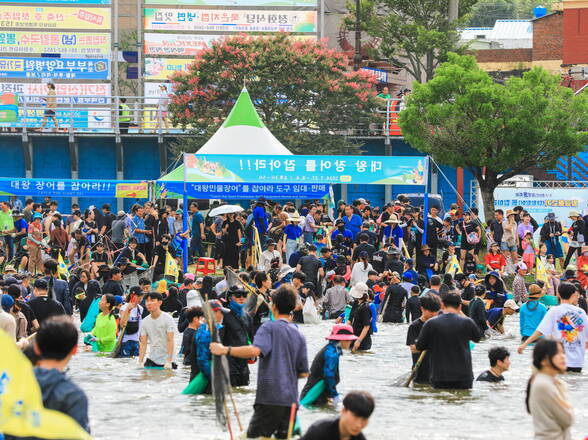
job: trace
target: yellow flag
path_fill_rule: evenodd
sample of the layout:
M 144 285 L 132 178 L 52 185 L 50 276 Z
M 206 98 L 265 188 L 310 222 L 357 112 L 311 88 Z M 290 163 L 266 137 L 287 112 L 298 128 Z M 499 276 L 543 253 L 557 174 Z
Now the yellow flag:
M 450 274 L 454 275 L 458 273 L 462 273 L 462 270 L 459 264 L 459 262 L 456 255 L 453 255 L 449 261 L 448 264 L 446 273 L 452 273 Z
M 541 258 L 537 257 L 536 260 L 536 266 L 535 264 L 536 272 L 536 279 L 544 282 L 546 288 L 551 288 L 551 282 L 546 270 L 545 265 L 541 259 Z
M 69 278 L 69 272 L 61 254 L 62 253 L 59 253 L 58 258 L 58 274 L 67 278 Z
M 16 346 L 14 342 L 4 331 L 0 330 L 0 393 L 0 433 L 22 437 L 34 437 L 45 439 L 91 440 L 91 436 L 73 419 L 64 413 L 44 408 L 40 389 L 34 374 L 32 365 Z
M 166 252 L 165 270 L 164 275 L 174 277 L 174 279 L 177 283 L 179 276 L 179 270 L 176 262 L 169 252 Z

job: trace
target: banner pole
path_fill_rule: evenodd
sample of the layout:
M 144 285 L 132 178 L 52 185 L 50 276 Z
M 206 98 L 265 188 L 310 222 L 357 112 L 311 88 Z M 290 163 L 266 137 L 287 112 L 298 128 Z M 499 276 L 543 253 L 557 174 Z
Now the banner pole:
M 426 245 L 428 224 L 429 200 L 429 182 L 430 162 L 430 158 L 431 157 L 427 156 L 425 171 L 425 185 L 423 209 L 423 233 L 421 245 L 423 246 Z
M 187 172 L 186 168 L 185 153 L 182 153 L 182 162 L 184 166 L 183 187 L 183 208 L 182 206 L 183 214 L 182 218 L 183 226 L 183 231 L 185 234 L 188 229 L 188 200 L 186 180 Z M 187 234 L 189 238 L 182 240 L 183 256 L 182 260 L 183 266 L 183 271 L 185 275 L 188 271 L 188 266 L 189 258 L 188 254 L 189 246 L 190 234 Z

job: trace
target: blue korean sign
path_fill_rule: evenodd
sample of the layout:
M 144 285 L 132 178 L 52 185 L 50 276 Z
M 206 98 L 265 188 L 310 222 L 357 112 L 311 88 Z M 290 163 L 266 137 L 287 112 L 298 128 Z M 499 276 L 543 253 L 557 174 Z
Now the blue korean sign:
M 105 80 L 109 79 L 110 74 L 109 63 L 109 59 L 53 58 L 4 57 L 3 57 L 0 57 L 0 77 L 5 78 L 27 78 L 40 79 L 44 78 L 53 79 L 86 79 Z
M 303 184 L 269 183 L 258 184 L 254 183 L 185 183 L 185 189 L 188 197 L 202 199 L 244 200 L 262 196 L 272 199 L 278 199 L 303 198 L 318 199 L 322 198 L 329 193 L 329 184 Z M 157 183 L 157 198 L 178 198 L 182 196 L 184 189 L 184 182 L 168 182 L 161 181 Z
M 236 182 L 259 183 L 358 184 L 413 185 L 426 185 L 426 157 L 396 156 L 320 156 L 298 155 L 201 155 L 186 153 L 184 157 L 185 182 L 194 182 L 229 183 Z
M 80 197 L 124 197 L 139 198 L 146 196 L 148 183 L 144 181 L 89 180 L 46 179 L 8 178 L 0 178 L 0 194 L 6 195 L 23 196 Z M 129 187 L 134 190 L 129 192 Z

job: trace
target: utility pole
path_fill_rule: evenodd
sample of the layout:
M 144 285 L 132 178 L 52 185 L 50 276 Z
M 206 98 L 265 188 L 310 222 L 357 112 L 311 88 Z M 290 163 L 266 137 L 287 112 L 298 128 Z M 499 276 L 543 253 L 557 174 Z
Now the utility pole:
M 453 21 L 457 20 L 458 16 L 459 4 L 459 0 L 449 0 L 448 11 L 448 16 L 449 22 L 453 22 Z
M 355 51 L 353 61 L 354 59 L 354 71 L 358 71 L 360 67 L 362 59 L 361 50 L 361 31 L 360 4 L 360 0 L 355 0 L 355 13 L 356 17 L 355 24 Z

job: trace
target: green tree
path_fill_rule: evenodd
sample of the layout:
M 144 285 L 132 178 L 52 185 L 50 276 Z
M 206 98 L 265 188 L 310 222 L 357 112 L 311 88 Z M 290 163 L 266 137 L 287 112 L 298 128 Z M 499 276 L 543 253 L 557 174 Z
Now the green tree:
M 360 17 L 363 27 L 368 34 L 379 39 L 380 43 L 375 55 L 403 68 L 418 81 L 427 81 L 431 79 L 437 66 L 446 60 L 449 52 L 461 52 L 466 49 L 459 44 L 458 27 L 464 23 L 463 17 L 468 13 L 475 0 L 462 0 L 459 4 L 459 20 L 450 21 L 448 17 L 448 2 L 435 0 L 363 0 L 360 7 Z M 354 22 L 355 10 L 354 6 L 350 3 L 351 17 L 347 22 L 349 27 Z
M 474 27 L 493 27 L 496 21 L 500 19 L 510 19 L 515 18 L 516 10 L 516 6 L 514 2 L 509 0 L 482 0 L 474 5 L 471 10 L 468 21 L 469 26 Z
M 468 169 L 476 178 L 481 190 L 486 218 L 491 218 L 494 207 L 494 189 L 505 180 L 534 166 L 551 168 L 561 155 L 572 155 L 582 150 L 588 139 L 588 107 L 586 97 L 580 94 L 575 97 L 571 89 L 559 86 L 560 78 L 540 68 L 534 68 L 521 77 L 511 77 L 502 84 L 495 83 L 488 74 L 478 67 L 474 57 L 449 54 L 449 61 L 438 68 L 433 79 L 425 84 L 417 84 L 408 100 L 406 109 L 400 114 L 400 124 L 407 141 L 417 149 L 430 155 L 441 164 Z
M 198 55 L 188 72 L 174 75 L 175 92 L 170 108 L 172 122 L 176 125 L 192 128 L 195 136 L 188 141 L 180 141 L 178 148 L 195 151 L 216 131 L 229 112 L 242 87 L 246 85 L 260 115 L 267 127 L 283 144 L 296 153 L 316 153 L 327 154 L 347 152 L 357 146 L 344 135 L 350 127 L 354 127 L 361 121 L 367 124 L 373 117 L 373 109 L 376 105 L 372 79 L 364 72 L 348 72 L 349 61 L 344 55 L 313 40 L 296 40 L 286 34 L 282 33 L 264 38 L 241 35 L 219 41 Z

